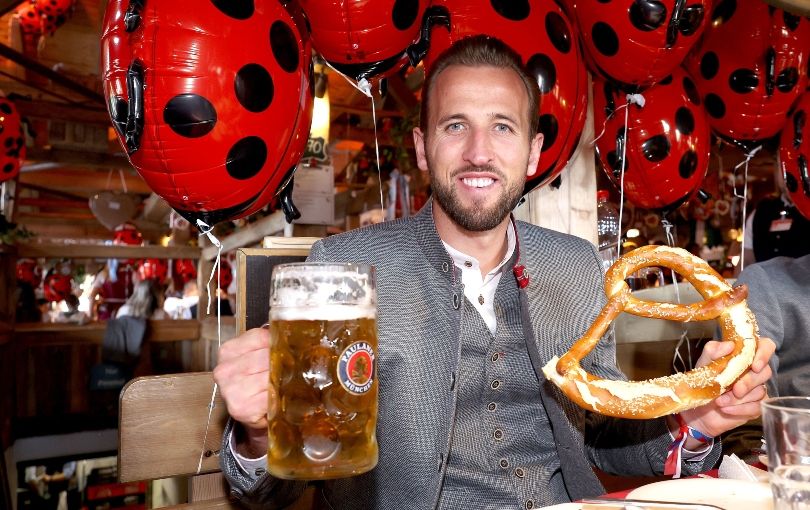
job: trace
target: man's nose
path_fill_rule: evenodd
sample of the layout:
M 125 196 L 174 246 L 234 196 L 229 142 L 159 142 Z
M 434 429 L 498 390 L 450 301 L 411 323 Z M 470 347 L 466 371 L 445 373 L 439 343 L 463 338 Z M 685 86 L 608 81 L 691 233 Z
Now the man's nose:
M 494 156 L 491 140 L 486 130 L 482 129 L 472 129 L 469 136 L 462 156 L 465 161 L 474 166 L 481 166 L 492 163 Z

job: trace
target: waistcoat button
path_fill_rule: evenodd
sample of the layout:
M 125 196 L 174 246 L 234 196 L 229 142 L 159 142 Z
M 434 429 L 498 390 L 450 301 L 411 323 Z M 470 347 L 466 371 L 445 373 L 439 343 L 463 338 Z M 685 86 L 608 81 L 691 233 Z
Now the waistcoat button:
M 442 264 L 442 268 L 443 272 L 448 272 L 449 270 L 449 265 L 447 262 L 443 262 Z
M 501 468 L 503 468 L 505 469 L 509 467 L 509 463 L 507 459 L 501 459 L 499 463 Z
M 460 300 L 458 294 L 454 293 L 453 296 L 453 305 L 454 309 L 458 310 L 460 305 Z
M 503 436 L 503 433 L 501 429 L 495 429 L 493 436 L 496 440 L 501 440 Z
M 490 402 L 487 407 L 489 411 L 495 411 L 497 407 L 497 404 L 493 402 Z
M 499 353 L 493 353 L 491 357 L 492 362 L 496 362 L 499 358 Z
M 528 510 L 532 510 L 530 509 L 534 508 L 534 502 L 531 500 L 527 500 L 525 503 L 525 508 Z
M 493 382 L 492 380 L 491 387 L 493 389 L 497 389 L 500 385 L 501 384 L 499 380 L 494 380 Z
M 523 469 L 518 467 L 518 468 L 515 469 L 515 472 L 514 472 L 517 477 L 522 478 L 525 476 L 524 470 Z

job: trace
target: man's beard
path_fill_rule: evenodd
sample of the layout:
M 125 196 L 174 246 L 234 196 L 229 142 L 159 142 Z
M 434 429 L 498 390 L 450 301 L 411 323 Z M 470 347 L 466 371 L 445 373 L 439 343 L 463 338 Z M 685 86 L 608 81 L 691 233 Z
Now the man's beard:
M 435 200 L 453 221 L 466 230 L 476 232 L 491 230 L 498 226 L 511 212 L 517 205 L 522 195 L 525 183 L 519 178 L 509 185 L 503 172 L 490 165 L 482 166 L 468 166 L 457 169 L 451 173 L 447 182 L 440 181 L 435 175 L 431 174 L 431 186 Z M 496 174 L 500 183 L 508 186 L 501 192 L 494 205 L 487 208 L 474 202 L 468 207 L 461 203 L 456 187 L 453 185 L 457 175 L 466 172 L 486 172 Z

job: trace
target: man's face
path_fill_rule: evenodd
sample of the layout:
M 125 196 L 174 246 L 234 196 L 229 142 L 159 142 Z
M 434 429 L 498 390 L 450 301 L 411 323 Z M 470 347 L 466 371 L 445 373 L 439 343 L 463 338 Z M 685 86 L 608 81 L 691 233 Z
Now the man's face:
M 456 66 L 449 66 L 438 76 L 430 93 L 426 133 L 416 128 L 414 135 L 417 164 L 424 171 L 429 170 L 436 205 L 454 222 L 469 232 L 491 230 L 503 222 L 520 199 L 527 175 L 535 173 L 543 137 L 539 134 L 529 141 L 528 97 L 523 83 L 513 70 L 491 67 Z

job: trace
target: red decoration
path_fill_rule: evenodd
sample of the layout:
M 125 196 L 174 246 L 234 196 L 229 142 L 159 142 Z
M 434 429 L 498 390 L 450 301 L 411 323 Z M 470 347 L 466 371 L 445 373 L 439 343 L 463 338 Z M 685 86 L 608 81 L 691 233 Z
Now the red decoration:
M 572 0 L 584 47 L 588 56 L 588 62 L 594 71 L 619 83 L 631 86 L 646 86 L 664 79 L 678 67 L 706 27 L 706 21 L 712 0 L 661 0 L 653 1 L 623 0 L 608 2 L 597 0 Z
M 712 11 L 711 23 L 700 46 L 690 55 L 685 64 L 696 82 L 701 94 L 711 127 L 721 135 L 739 141 L 764 139 L 776 135 L 784 124 L 785 114 L 807 85 L 807 70 L 810 53 L 810 22 L 804 18 L 770 6 L 760 1 L 719 0 Z
M 192 259 L 176 259 L 173 263 L 173 274 L 181 279 L 183 284 L 189 281 L 197 278 L 197 272 L 196 265 Z
M 663 81 L 644 92 L 645 106 L 628 105 L 628 128 L 625 136 L 625 108 L 618 108 L 626 103 L 626 94 L 619 92 L 615 85 L 595 76 L 593 87 L 594 109 L 594 125 L 597 132 L 604 130 L 596 145 L 598 156 L 608 176 L 618 188 L 621 169 L 622 147 L 626 148 L 626 162 L 624 178 L 625 198 L 640 208 L 673 210 L 691 197 L 705 177 L 708 167 L 711 139 L 706 113 L 699 106 L 699 100 L 694 83 L 684 71 L 676 69 L 671 78 Z
M 43 283 L 44 298 L 49 301 L 56 302 L 63 300 L 72 292 L 72 281 L 71 276 L 60 272 L 52 272 L 47 275 Z
M 563 10 L 555 2 L 524 2 L 477 0 L 434 0 L 433 5 L 443 7 L 449 12 L 450 30 L 443 26 L 434 26 L 430 35 L 430 47 L 425 59 L 425 65 L 428 70 L 438 56 L 454 42 L 468 35 L 485 34 L 499 38 L 519 53 L 528 69 L 537 79 L 541 93 L 538 128 L 545 138 L 537 172 L 527 180 L 525 191 L 542 186 L 551 181 L 560 173 L 573 155 L 581 136 L 587 109 L 587 78 L 574 27 Z
M 35 8 L 34 4 L 27 2 L 17 7 L 15 13 L 19 23 L 20 29 L 23 35 L 38 37 L 42 32 L 40 13 Z
M 19 170 L 22 162 L 25 158 L 25 146 L 23 130 L 21 119 L 13 102 L 4 97 L 0 97 L 0 182 L 13 179 L 19 174 Z
M 16 274 L 17 280 L 30 284 L 33 287 L 37 287 L 41 280 L 41 271 L 35 259 L 25 258 L 17 261 L 16 266 Z
M 806 92 L 801 98 L 789 117 L 781 135 L 779 153 L 779 158 L 788 195 L 799 211 L 804 217 L 810 220 L 810 92 Z
M 66 15 L 70 12 L 73 6 L 73 0 L 33 0 L 33 7 L 39 13 L 54 18 Z
M 310 79 L 311 49 L 307 33 L 302 31 L 280 2 L 203 2 L 190 9 L 187 3 L 170 0 L 156 0 L 138 4 L 121 0 L 113 0 L 108 4 L 102 32 L 102 62 L 104 89 L 112 121 L 132 163 L 151 188 L 194 225 L 199 218 L 210 225 L 261 208 L 260 200 L 270 201 L 303 153 L 311 121 L 312 99 Z
M 355 80 L 387 75 L 397 71 L 407 63 L 406 49 L 419 38 L 422 17 L 429 0 L 372 0 L 348 2 L 344 0 L 298 0 L 311 27 L 313 46 L 328 62 L 343 73 Z
M 113 244 L 120 245 L 142 245 L 143 239 L 141 234 L 133 224 L 129 223 L 123 223 L 115 228 L 114 235 Z
M 229 262 L 223 258 L 220 261 L 220 268 L 218 272 L 219 275 L 217 280 L 218 282 L 218 287 L 226 291 L 231 284 L 233 280 L 233 275 L 231 266 Z
M 143 259 L 138 266 L 138 273 L 141 280 L 154 280 L 158 283 L 162 283 L 166 278 L 168 274 L 168 264 L 166 260 L 160 259 Z

